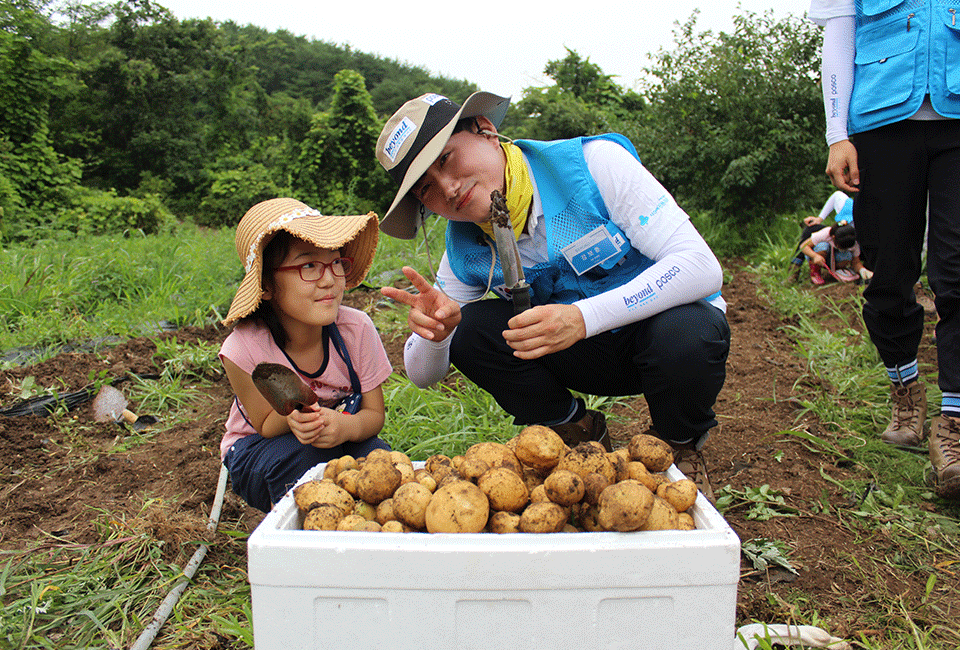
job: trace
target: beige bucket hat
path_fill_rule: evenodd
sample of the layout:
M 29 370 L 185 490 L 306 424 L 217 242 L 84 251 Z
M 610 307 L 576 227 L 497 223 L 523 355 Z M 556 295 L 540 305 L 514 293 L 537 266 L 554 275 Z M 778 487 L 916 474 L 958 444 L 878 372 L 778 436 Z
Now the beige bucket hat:
M 377 215 L 372 212 L 365 215 L 345 216 L 333 216 L 325 215 L 297 200 L 290 198 L 275 198 L 257 204 L 248 210 L 237 226 L 236 239 L 236 250 L 245 269 L 245 275 L 236 293 L 223 324 L 227 326 L 254 312 L 260 303 L 262 294 L 261 280 L 264 248 L 277 231 L 284 230 L 321 248 L 343 250 L 343 255 L 354 259 L 353 268 L 345 279 L 347 289 L 356 287 L 363 281 L 372 263 L 378 241 Z
M 407 102 L 387 121 L 379 137 L 376 148 L 376 158 L 399 186 L 395 199 L 380 224 L 380 229 L 391 236 L 402 239 L 413 239 L 423 219 L 420 214 L 422 203 L 409 195 L 409 191 L 441 153 L 458 121 L 463 118 L 482 116 L 487 117 L 498 129 L 506 114 L 511 99 L 486 92 L 476 92 L 468 97 L 462 106 L 441 95 L 428 93 Z

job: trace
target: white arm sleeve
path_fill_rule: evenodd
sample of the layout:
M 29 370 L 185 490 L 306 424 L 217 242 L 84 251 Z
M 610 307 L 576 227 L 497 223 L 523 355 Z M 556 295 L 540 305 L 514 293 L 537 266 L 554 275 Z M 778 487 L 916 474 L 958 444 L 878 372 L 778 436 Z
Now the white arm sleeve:
M 826 122 L 826 143 L 831 145 L 848 137 L 847 124 L 850 99 L 853 87 L 855 47 L 855 24 L 853 15 L 827 19 L 825 24 L 823 41 L 821 74 Z
M 846 194 L 838 190 L 833 193 L 826 202 L 819 214 L 819 219 L 825 219 L 833 212 L 839 213 L 839 212 L 844 206 L 849 198 Z
M 627 236 L 633 247 L 656 263 L 625 284 L 598 295 L 575 302 L 583 315 L 588 337 L 641 320 L 675 306 L 715 295 L 722 287 L 722 269 L 717 258 L 689 220 L 688 216 L 648 170 L 620 145 L 609 141 L 599 140 L 588 143 L 584 148 L 589 170 L 596 182 L 612 220 Z M 726 305 L 718 295 L 712 302 L 722 310 Z

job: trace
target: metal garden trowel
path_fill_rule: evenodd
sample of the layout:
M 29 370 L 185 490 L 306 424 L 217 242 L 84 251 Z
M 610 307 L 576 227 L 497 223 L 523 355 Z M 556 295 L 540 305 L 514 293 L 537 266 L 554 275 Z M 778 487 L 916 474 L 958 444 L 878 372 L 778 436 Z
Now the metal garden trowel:
M 122 392 L 111 385 L 106 384 L 101 387 L 92 404 L 95 420 L 99 422 L 127 422 L 136 431 L 142 430 L 157 422 L 157 418 L 150 415 L 138 416 L 127 408 L 128 401 Z
M 260 363 L 255 368 L 252 374 L 252 378 L 256 387 L 277 413 L 283 416 L 287 416 L 295 410 L 300 410 L 318 401 L 318 397 L 300 378 L 293 370 L 280 364 L 270 363 Z

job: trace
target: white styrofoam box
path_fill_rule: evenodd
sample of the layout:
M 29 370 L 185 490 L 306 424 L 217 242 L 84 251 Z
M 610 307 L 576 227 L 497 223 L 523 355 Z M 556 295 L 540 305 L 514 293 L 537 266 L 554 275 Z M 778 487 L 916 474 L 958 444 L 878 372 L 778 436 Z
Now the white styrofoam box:
M 255 650 L 306 648 L 332 650 L 384 648 L 446 650 L 537 649 L 618 650 L 633 649 L 670 650 L 729 648 L 734 637 L 740 539 L 701 493 L 691 511 L 698 530 L 615 533 L 493 534 L 374 533 L 300 530 L 301 522 L 291 491 L 266 516 L 248 540 L 248 569 L 252 592 Z M 309 471 L 301 481 L 322 477 L 324 464 Z M 674 465 L 667 473 L 673 481 L 684 477 Z

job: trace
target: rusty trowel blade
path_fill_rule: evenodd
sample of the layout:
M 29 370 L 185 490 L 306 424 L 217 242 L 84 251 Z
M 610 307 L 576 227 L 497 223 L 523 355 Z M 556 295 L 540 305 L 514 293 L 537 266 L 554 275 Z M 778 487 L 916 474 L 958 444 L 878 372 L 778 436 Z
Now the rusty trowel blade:
M 252 374 L 254 384 L 263 396 L 280 415 L 286 416 L 295 410 L 301 410 L 306 406 L 315 403 L 318 399 L 316 395 L 300 378 L 293 370 L 280 364 L 268 363 L 261 363 L 256 366 Z
M 128 402 L 122 392 L 110 385 L 105 384 L 101 387 L 92 404 L 93 411 L 95 420 L 99 422 L 115 422 L 120 420 Z

